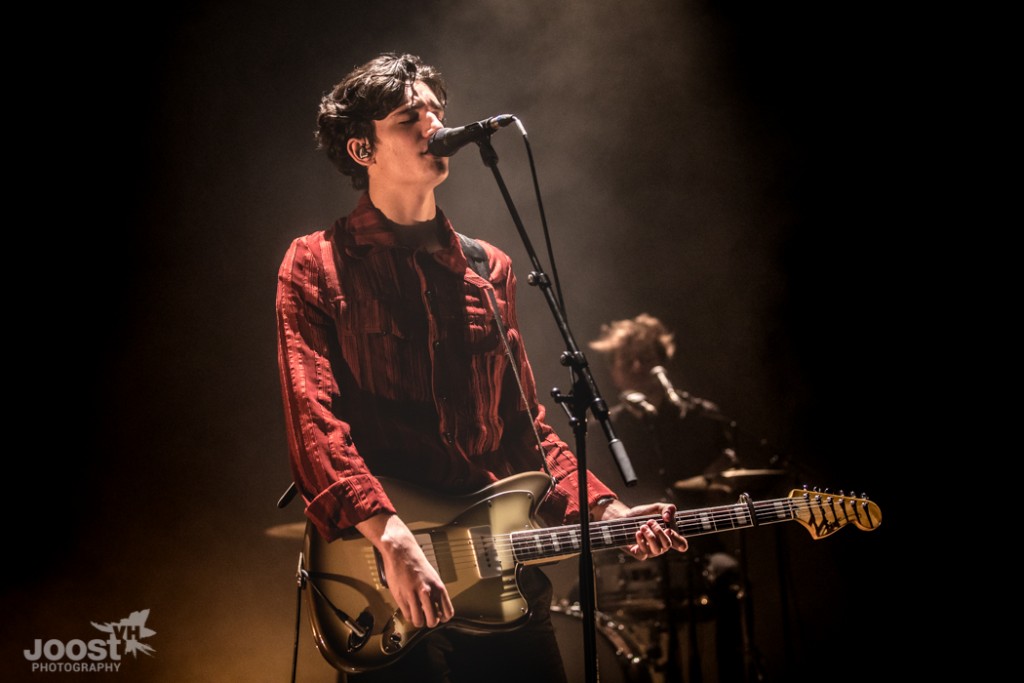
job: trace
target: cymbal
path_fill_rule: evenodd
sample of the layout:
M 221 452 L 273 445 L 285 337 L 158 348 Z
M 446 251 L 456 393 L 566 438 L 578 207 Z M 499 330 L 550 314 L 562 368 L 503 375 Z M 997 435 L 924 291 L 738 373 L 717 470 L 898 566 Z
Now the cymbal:
M 734 493 L 746 492 L 751 493 L 764 493 L 772 489 L 780 483 L 781 479 L 787 472 L 781 469 L 755 469 L 733 468 L 717 473 L 715 479 L 728 485 Z
M 305 533 L 306 522 L 297 522 L 293 523 L 282 524 L 269 527 L 265 531 L 265 535 L 269 537 L 291 540 L 302 539 Z
M 785 475 L 787 471 L 780 469 L 755 469 L 733 468 L 717 473 L 714 478 L 720 478 L 732 481 L 736 480 L 766 478 L 781 476 Z
M 689 478 L 676 481 L 673 485 L 673 489 L 677 491 L 690 493 L 699 492 L 732 493 L 732 489 L 728 485 L 711 480 L 702 475 L 698 475 Z
M 780 469 L 758 469 L 732 468 L 709 475 L 700 475 L 676 481 L 672 486 L 676 491 L 693 493 L 713 492 L 730 494 L 735 492 L 737 488 L 763 482 L 769 479 L 785 475 L 787 471 Z

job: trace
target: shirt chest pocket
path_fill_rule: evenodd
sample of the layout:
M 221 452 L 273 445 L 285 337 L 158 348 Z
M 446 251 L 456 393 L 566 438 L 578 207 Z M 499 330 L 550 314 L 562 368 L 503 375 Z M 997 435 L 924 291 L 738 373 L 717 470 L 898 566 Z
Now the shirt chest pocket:
M 410 315 L 403 316 L 401 306 L 371 297 L 340 297 L 334 301 L 338 335 L 343 357 L 358 386 L 377 394 L 394 399 L 421 398 L 428 364 L 426 357 L 425 329 Z
M 423 316 L 415 316 L 408 306 L 403 306 L 401 302 L 368 297 L 338 297 L 335 301 L 339 332 L 341 336 L 357 336 L 361 337 L 390 336 L 401 340 L 414 341 L 425 336 L 426 322 Z

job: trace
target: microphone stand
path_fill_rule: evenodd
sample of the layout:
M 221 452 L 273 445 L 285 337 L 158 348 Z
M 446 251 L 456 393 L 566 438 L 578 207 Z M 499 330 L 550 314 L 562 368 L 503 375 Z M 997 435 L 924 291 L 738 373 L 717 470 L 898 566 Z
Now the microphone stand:
M 571 368 L 574 377 L 571 393 L 565 396 L 556 388 L 552 390 L 552 396 L 567 414 L 574 433 L 578 480 L 581 548 L 579 559 L 579 591 L 582 616 L 586 683 L 596 683 L 598 679 L 596 641 L 595 589 L 589 519 L 586 436 L 587 432 L 587 414 L 588 408 L 602 427 L 619 470 L 627 486 L 635 485 L 637 479 L 625 449 L 620 440 L 616 438 L 610 422 L 607 404 L 600 395 L 586 359 L 576 343 L 564 314 L 552 290 L 550 281 L 542 267 L 498 167 L 498 157 L 492 146 L 489 135 L 477 141 L 483 163 L 491 169 L 531 262 L 532 269 L 527 279 L 529 284 L 541 289 L 567 349 L 560 355 L 560 363 Z

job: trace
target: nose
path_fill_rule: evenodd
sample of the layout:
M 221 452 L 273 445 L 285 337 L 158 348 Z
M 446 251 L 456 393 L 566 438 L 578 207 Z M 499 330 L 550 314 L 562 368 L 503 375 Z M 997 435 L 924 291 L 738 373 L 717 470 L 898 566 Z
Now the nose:
M 435 113 L 431 112 L 426 112 L 426 118 L 428 125 L 426 135 L 428 137 L 438 130 L 443 129 L 443 124 Z

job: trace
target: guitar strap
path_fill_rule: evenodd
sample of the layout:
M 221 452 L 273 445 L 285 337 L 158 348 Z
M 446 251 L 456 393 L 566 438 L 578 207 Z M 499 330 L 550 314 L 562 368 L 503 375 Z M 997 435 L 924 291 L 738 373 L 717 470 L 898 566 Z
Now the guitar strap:
M 470 267 L 485 280 L 489 280 L 490 270 L 487 256 L 485 251 L 480 243 L 474 239 L 460 233 L 456 232 L 463 252 L 466 257 Z
M 512 351 L 504 323 L 501 319 L 500 312 L 493 287 L 485 289 L 495 321 L 496 328 L 510 362 L 510 366 L 529 419 L 537 444 L 542 467 L 553 485 L 554 480 L 549 469 L 541 439 L 523 387 L 515 357 Z M 489 282 L 490 271 L 488 259 L 485 251 L 480 243 L 474 239 L 457 232 L 458 237 L 464 254 L 470 267 L 485 280 Z

